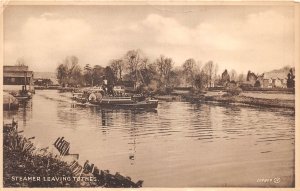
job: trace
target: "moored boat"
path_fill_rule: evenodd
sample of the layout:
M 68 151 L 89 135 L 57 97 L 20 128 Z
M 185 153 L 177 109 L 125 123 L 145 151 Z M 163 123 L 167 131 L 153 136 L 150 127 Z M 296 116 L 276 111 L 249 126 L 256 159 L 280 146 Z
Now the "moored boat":
M 19 103 L 17 99 L 13 96 L 6 92 L 3 92 L 3 110 L 17 110 L 19 107 Z

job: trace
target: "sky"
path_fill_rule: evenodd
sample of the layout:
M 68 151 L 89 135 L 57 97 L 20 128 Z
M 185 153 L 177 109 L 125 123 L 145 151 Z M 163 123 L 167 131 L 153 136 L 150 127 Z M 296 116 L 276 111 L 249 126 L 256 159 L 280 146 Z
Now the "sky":
M 280 68 L 287 65 L 294 66 L 294 10 L 292 6 L 239 6 L 235 5 L 227 6 L 176 6 L 136 5 L 110 6 L 106 5 L 84 6 L 8 6 L 4 12 L 4 65 L 14 65 L 19 58 L 23 59 L 31 70 L 38 72 L 54 72 L 59 63 L 67 56 L 77 56 L 82 67 L 87 64 L 107 66 L 111 59 L 122 58 L 128 50 L 139 49 L 152 62 L 161 55 L 173 58 L 175 67 L 183 64 L 186 59 L 193 58 L 202 65 L 211 60 L 218 65 L 220 74 L 224 69 L 233 69 L 240 73 L 245 73 L 249 70 L 260 73 Z

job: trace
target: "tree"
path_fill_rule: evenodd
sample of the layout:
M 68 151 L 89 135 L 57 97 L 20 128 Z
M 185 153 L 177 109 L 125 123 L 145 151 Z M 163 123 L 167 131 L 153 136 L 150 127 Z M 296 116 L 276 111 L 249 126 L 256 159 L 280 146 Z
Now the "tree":
M 135 88 L 136 88 L 138 80 L 139 72 L 138 74 L 139 66 L 142 64 L 140 63 L 145 63 L 145 58 L 142 58 L 141 56 L 141 52 L 138 48 L 138 50 L 131 50 L 126 53 L 125 57 L 125 61 L 127 68 L 129 71 L 130 79 L 135 82 L 134 83 Z
M 16 66 L 27 66 L 24 58 L 18 58 L 16 62 Z
M 105 68 L 103 68 L 103 67 L 99 65 L 95 65 L 93 68 L 92 78 L 93 78 L 94 85 L 101 85 L 103 81 L 105 74 Z
M 180 70 L 178 70 L 174 69 L 176 70 L 171 70 L 170 73 L 170 80 L 169 84 L 171 87 L 178 86 L 182 83 L 181 82 L 182 74 L 181 76 L 182 71 Z
M 202 89 L 206 87 L 208 83 L 209 78 L 205 72 L 204 71 L 203 69 L 200 73 L 196 74 L 195 79 L 195 86 L 196 88 L 201 90 Z
M 237 78 L 237 81 L 240 82 L 241 82 L 245 81 L 245 77 L 244 74 L 239 74 Z
M 213 86 L 212 85 L 212 81 L 214 69 L 214 65 L 212 61 L 208 61 L 204 66 L 202 70 L 203 72 L 202 76 L 203 75 L 205 74 L 207 78 L 206 82 L 206 86 L 209 87 Z
M 68 70 L 67 65 L 63 64 L 61 64 L 57 67 L 56 72 L 57 72 L 56 74 L 59 84 L 63 85 L 64 87 L 68 82 L 67 78 L 68 72 Z
M 86 83 L 92 86 L 94 85 L 93 74 L 93 68 L 88 64 L 87 63 L 85 67 L 84 68 L 84 72 L 85 70 L 84 74 L 84 78 Z
M 190 84 L 193 88 L 194 84 L 195 76 L 197 69 L 196 61 L 192 58 L 188 59 L 184 62 L 184 63 L 182 67 L 183 69 L 183 73 L 185 76 L 186 82 Z
M 78 85 L 82 83 L 81 79 L 82 77 L 81 69 L 78 63 L 79 61 L 77 57 L 73 56 L 66 58 L 66 62 L 69 66 L 68 76 L 69 78 L 69 84 L 73 85 L 74 87 L 74 85 Z
M 74 56 L 69 56 L 64 59 L 62 63 L 58 66 L 57 71 L 57 77 L 60 83 L 60 84 L 65 85 L 77 86 L 82 84 L 82 76 L 81 69 L 78 63 L 78 58 Z
M 233 68 L 230 72 L 230 77 L 231 81 L 237 81 L 237 73 Z
M 217 63 L 215 66 L 214 79 L 215 80 L 217 80 L 218 76 L 217 75 L 219 67 Z
M 261 84 L 259 80 L 257 80 L 254 85 L 254 87 L 261 87 Z
M 121 59 L 114 59 L 110 61 L 110 67 L 113 71 L 116 78 L 120 80 L 122 80 L 122 75 L 124 68 L 124 61 Z
M 246 80 L 248 81 L 255 80 L 256 82 L 257 76 L 258 75 L 256 75 L 252 72 L 249 70 L 247 74 L 247 76 Z
M 287 76 L 288 77 L 287 82 L 287 87 L 290 88 L 295 88 L 295 76 L 292 68 L 291 68 Z
M 221 80 L 223 84 L 224 85 L 226 85 L 229 81 L 230 83 L 230 74 L 229 76 L 228 72 L 226 68 L 222 74 L 221 79 Z
M 107 79 L 107 84 L 106 84 L 108 91 L 109 94 L 113 94 L 113 89 L 116 79 L 114 75 L 114 73 L 112 69 L 110 68 L 112 67 L 107 66 L 104 70 L 105 75 L 104 77 L 106 81 Z
M 250 82 L 252 85 L 253 86 L 254 86 L 257 80 L 258 76 L 254 74 L 254 73 L 249 70 L 247 74 L 247 76 L 246 80 Z
M 173 66 L 173 62 L 172 58 L 168 58 L 162 55 L 156 60 L 156 64 L 159 76 L 159 81 L 161 85 L 166 86 L 170 81 L 170 74 Z

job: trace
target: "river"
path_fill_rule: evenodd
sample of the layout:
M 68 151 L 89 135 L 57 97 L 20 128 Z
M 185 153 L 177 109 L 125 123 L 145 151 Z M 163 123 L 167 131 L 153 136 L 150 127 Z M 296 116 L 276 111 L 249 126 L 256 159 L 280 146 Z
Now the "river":
M 9 121 L 14 117 L 26 136 L 35 136 L 34 142 L 40 147 L 46 147 L 53 144 L 58 137 L 64 136 L 71 144 L 70 153 L 79 153 L 81 162 L 88 160 L 102 170 L 109 169 L 112 173 L 117 172 L 130 177 L 135 181 L 144 180 L 143 187 L 217 187 L 221 186 L 262 187 L 291 187 L 294 183 L 294 158 L 295 114 L 293 110 L 263 108 L 230 105 L 208 104 L 193 104 L 185 102 L 160 102 L 157 111 L 104 110 L 94 107 L 76 106 L 70 98 L 71 93 L 59 93 L 55 90 L 38 90 L 31 101 L 17 111 L 13 112 L 4 111 L 4 120 Z

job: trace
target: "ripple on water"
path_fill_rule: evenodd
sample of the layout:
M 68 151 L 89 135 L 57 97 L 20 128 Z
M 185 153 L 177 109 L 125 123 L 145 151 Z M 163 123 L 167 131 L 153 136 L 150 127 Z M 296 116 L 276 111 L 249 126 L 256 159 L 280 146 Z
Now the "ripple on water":
M 93 107 L 83 107 L 75 106 L 70 98 L 71 94 L 67 93 L 61 94 L 55 91 L 38 91 L 33 97 L 32 102 L 20 108 L 19 112 L 4 112 L 4 119 L 10 119 L 14 116 L 19 122 L 20 127 L 26 129 L 26 135 L 33 136 L 43 145 L 47 145 L 60 136 L 65 136 L 71 143 L 72 152 L 79 153 L 81 160 L 87 159 L 100 167 L 114 171 L 118 171 L 130 176 L 135 180 L 142 178 L 145 182 L 145 186 L 172 186 L 176 185 L 187 186 L 195 185 L 200 186 L 207 185 L 207 182 L 211 182 L 211 186 L 215 186 L 211 180 L 226 183 L 230 182 L 228 174 L 233 173 L 236 180 L 250 183 L 253 179 L 257 180 L 257 174 L 262 174 L 267 177 L 283 172 L 287 175 L 293 175 L 292 167 L 281 164 L 292 164 L 294 153 L 294 134 L 295 120 L 294 111 L 281 109 L 245 107 L 228 105 L 224 106 L 213 104 L 193 104 L 182 102 L 160 102 L 156 112 L 148 111 L 112 110 Z M 184 178 L 175 181 L 171 178 L 175 173 L 187 177 L 191 174 L 196 178 Z M 242 175 L 244 170 L 251 168 L 247 181 Z M 282 167 L 281 171 L 273 169 L 269 166 L 268 161 L 277 167 Z

